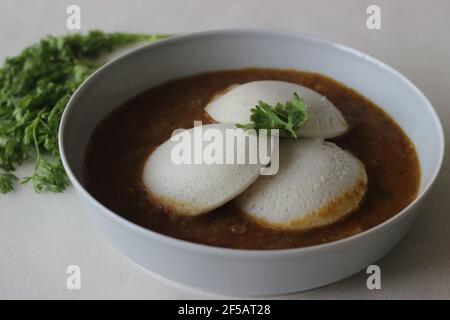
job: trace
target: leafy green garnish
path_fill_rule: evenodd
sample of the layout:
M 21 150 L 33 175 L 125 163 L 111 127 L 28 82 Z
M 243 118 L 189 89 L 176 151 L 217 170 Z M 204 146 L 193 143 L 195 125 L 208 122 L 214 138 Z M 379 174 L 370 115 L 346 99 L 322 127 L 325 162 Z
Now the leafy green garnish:
M 284 103 L 277 103 L 274 107 L 262 101 L 258 101 L 257 105 L 251 109 L 250 123 L 246 124 L 237 124 L 236 126 L 245 130 L 253 129 L 257 131 L 260 129 L 277 129 L 285 133 L 292 138 L 297 138 L 296 132 L 307 120 L 308 116 L 306 110 L 306 105 L 303 99 L 295 92 L 292 99 Z
M 168 36 L 121 33 L 105 33 L 98 31 L 92 31 L 85 35 L 77 34 L 60 37 L 48 36 L 35 45 L 23 50 L 21 54 L 15 57 L 7 59 L 0 73 L 0 193 L 11 192 L 17 179 L 11 172 L 26 159 L 34 159 L 35 167 L 32 175 L 23 179 L 22 183 L 32 182 L 34 188 L 37 192 L 46 191 L 61 192 L 68 186 L 69 181 L 62 165 L 58 148 L 58 133 L 60 120 L 65 107 L 71 95 L 86 78 L 102 64 L 92 61 L 102 56 L 128 44 L 143 41 L 153 41 L 165 38 Z
M 17 178 L 12 174 L 8 172 L 4 173 L 0 173 L 0 192 L 2 193 L 6 193 L 12 191 L 14 188 L 14 183 Z

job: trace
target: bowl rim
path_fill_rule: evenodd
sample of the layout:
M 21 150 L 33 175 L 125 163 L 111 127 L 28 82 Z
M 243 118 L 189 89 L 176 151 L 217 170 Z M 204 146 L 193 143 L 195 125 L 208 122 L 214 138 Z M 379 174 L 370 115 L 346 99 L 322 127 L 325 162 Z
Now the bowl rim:
M 180 249 L 202 254 L 226 256 L 237 256 L 248 259 L 255 259 L 271 257 L 283 257 L 287 258 L 310 253 L 316 253 L 333 249 L 340 246 L 344 246 L 385 230 L 400 222 L 413 208 L 417 206 L 430 190 L 440 171 L 443 163 L 445 147 L 444 134 L 443 128 L 438 115 L 431 103 L 421 91 L 405 76 L 390 66 L 370 55 L 342 44 L 318 36 L 295 32 L 277 31 L 262 29 L 250 29 L 229 29 L 195 32 L 173 36 L 167 39 L 148 44 L 133 50 L 105 64 L 88 77 L 71 97 L 63 113 L 58 134 L 59 147 L 62 163 L 72 184 L 79 193 L 98 209 L 101 213 L 122 226 L 154 241 Z M 439 151 L 437 166 L 433 170 L 430 180 L 422 189 L 411 203 L 393 216 L 380 224 L 356 234 L 342 239 L 320 244 L 297 248 L 260 250 L 228 248 L 196 243 L 168 236 L 143 227 L 122 217 L 102 204 L 87 191 L 73 172 L 67 160 L 64 144 L 67 124 L 70 120 L 70 116 L 80 97 L 95 84 L 105 71 L 115 67 L 123 61 L 152 48 L 168 46 L 174 43 L 204 38 L 222 36 L 241 36 L 246 34 L 252 36 L 268 36 L 289 38 L 293 40 L 303 39 L 324 46 L 344 51 L 358 59 L 362 59 L 394 75 L 414 90 L 432 117 L 439 135 L 438 139 Z

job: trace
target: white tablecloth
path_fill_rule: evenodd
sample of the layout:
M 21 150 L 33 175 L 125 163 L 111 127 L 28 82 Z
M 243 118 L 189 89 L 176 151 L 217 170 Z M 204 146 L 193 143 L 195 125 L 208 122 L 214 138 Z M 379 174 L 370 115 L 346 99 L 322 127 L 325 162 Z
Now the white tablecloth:
M 125 0 L 103 1 L 77 0 L 32 1 L 2 0 L 0 4 L 0 58 L 13 55 L 45 35 L 66 33 L 66 9 L 69 4 L 78 4 L 81 8 L 83 30 L 97 28 L 109 31 L 121 31 L 175 33 L 214 29 L 251 27 L 304 32 L 335 40 L 369 53 L 393 66 L 412 80 L 428 96 L 440 115 L 447 137 L 450 130 L 450 27 L 450 1 L 384 1 L 376 0 L 333 1 L 233 0 L 164 0 L 142 1 Z M 30 186 L 23 186 L 13 193 L 0 196 L 0 298 L 171 298 L 224 298 L 219 296 L 184 287 L 152 274 L 131 262 L 104 240 L 88 221 L 72 188 L 61 194 L 35 194 Z M 298 299 L 329 298 L 450 298 L 450 208 L 449 204 L 450 168 L 447 157 L 441 174 L 421 214 L 406 237 L 395 250 L 379 262 L 382 272 L 382 290 L 367 290 L 365 272 L 332 285 L 309 292 L 280 297 Z M 374 3 L 381 7 L 382 30 L 369 31 L 366 27 L 366 7 Z M 81 290 L 68 290 L 66 286 L 66 269 L 68 265 L 78 265 L 81 269 Z M 31 170 L 30 166 L 19 171 L 20 176 Z

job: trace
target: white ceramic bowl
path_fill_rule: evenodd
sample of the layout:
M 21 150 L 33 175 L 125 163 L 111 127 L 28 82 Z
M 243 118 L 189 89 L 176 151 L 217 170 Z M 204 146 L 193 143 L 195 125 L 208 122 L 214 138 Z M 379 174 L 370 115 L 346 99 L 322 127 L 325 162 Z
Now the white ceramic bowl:
M 91 219 L 117 249 L 145 268 L 158 274 L 185 284 L 215 292 L 244 295 L 267 295 L 301 291 L 325 285 L 352 275 L 378 260 L 394 247 L 408 230 L 440 169 L 444 152 L 444 141 L 443 132 L 439 119 L 429 101 L 412 83 L 399 73 L 383 63 L 363 53 L 336 43 L 301 34 L 261 31 L 236 30 L 205 32 L 180 36 L 143 47 L 107 64 L 91 76 L 77 91 L 71 99 L 63 115 L 60 131 L 60 150 L 64 166 Z M 212 70 L 237 69 L 245 67 L 290 68 L 321 73 L 329 76 L 356 90 L 386 110 L 401 126 L 415 144 L 420 160 L 422 177 L 419 196 L 408 207 L 389 220 L 369 230 L 345 239 L 321 245 L 295 249 L 257 251 L 228 249 L 196 244 L 172 238 L 146 229 L 124 219 L 101 204 L 83 188 L 81 173 L 86 146 L 95 126 L 111 111 L 121 103 L 148 88 L 172 79 Z

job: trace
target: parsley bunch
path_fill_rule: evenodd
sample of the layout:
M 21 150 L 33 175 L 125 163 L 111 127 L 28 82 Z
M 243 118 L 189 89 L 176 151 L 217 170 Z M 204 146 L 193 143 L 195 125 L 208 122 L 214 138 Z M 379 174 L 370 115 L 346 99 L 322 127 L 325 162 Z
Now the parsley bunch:
M 85 35 L 77 34 L 60 37 L 48 36 L 35 45 L 23 50 L 21 54 L 15 57 L 7 59 L 4 65 L 0 70 L 0 192 L 4 193 L 12 191 L 18 178 L 12 173 L 18 165 L 29 159 L 34 160 L 35 164 L 33 175 L 21 179 L 22 184 L 31 182 L 37 192 L 46 191 L 61 192 L 70 184 L 61 162 L 58 147 L 58 133 L 60 120 L 65 107 L 71 95 L 86 78 L 102 64 L 92 62 L 102 56 L 128 44 L 143 41 L 154 41 L 167 36 L 120 33 L 105 33 L 98 31 L 92 31 Z
M 277 129 L 285 133 L 292 138 L 297 138 L 296 131 L 298 129 L 307 121 L 306 105 L 303 99 L 295 92 L 292 99 L 284 103 L 277 103 L 274 107 L 262 101 L 258 101 L 257 105 L 251 109 L 250 123 L 246 124 L 237 124 L 236 126 L 245 130 L 253 129 L 257 130 L 262 129 Z

